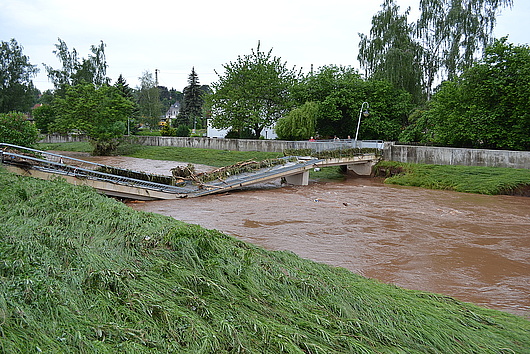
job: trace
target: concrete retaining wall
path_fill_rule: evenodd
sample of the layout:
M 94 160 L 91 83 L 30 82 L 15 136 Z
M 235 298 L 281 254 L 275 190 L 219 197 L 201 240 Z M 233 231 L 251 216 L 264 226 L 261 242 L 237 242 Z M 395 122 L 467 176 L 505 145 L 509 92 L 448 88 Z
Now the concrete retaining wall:
M 151 146 L 171 146 L 180 147 L 201 148 L 223 150 L 246 151 L 251 151 L 282 152 L 288 149 L 310 149 L 318 151 L 337 149 L 344 149 L 353 147 L 353 140 L 329 141 L 319 141 L 315 142 L 303 141 L 262 140 L 240 139 L 209 138 L 193 137 L 186 138 L 182 137 L 143 136 L 132 137 L 136 143 Z M 364 147 L 372 147 L 366 142 Z
M 518 168 L 530 169 L 530 151 L 491 150 L 420 146 L 398 145 L 391 143 L 384 143 L 383 159 L 401 162 L 449 165 L 458 165 Z M 139 144 L 151 146 L 169 146 L 241 151 L 258 151 L 281 152 L 287 149 L 312 149 L 318 151 L 353 147 L 352 141 L 326 142 L 266 140 L 228 139 L 202 138 L 195 137 L 191 138 L 151 136 L 133 136 L 134 142 Z M 52 143 L 84 141 L 85 137 L 77 135 L 64 136 L 58 135 L 49 135 L 40 142 Z M 364 147 L 372 147 L 370 144 Z
M 489 150 L 441 147 L 414 146 L 404 145 L 395 145 L 392 143 L 386 143 L 383 156 L 384 159 L 398 162 L 449 165 L 483 166 L 490 167 L 504 167 L 513 168 L 530 169 L 530 151 Z
M 85 135 L 66 135 L 50 134 L 45 136 L 38 142 L 43 143 L 57 143 L 76 142 L 80 142 L 85 141 L 87 140 Z

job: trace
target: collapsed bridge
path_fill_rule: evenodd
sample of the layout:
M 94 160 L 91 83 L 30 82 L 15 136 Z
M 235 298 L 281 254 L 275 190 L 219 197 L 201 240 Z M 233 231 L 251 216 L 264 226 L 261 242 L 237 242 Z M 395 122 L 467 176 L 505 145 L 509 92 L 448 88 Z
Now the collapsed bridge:
M 283 178 L 288 183 L 296 185 L 307 185 L 309 180 L 309 173 L 311 169 L 329 166 L 346 165 L 348 169 L 359 175 L 370 175 L 372 167 L 380 158 L 374 153 L 362 154 L 347 157 L 327 158 L 316 158 L 308 156 L 292 156 L 279 159 L 281 163 L 271 164 L 253 171 L 227 175 L 205 183 L 192 179 L 184 179 L 178 180 L 170 176 L 164 176 L 123 169 L 48 152 L 0 142 L 0 155 L 2 164 L 8 170 L 19 175 L 28 176 L 47 180 L 60 177 L 75 185 L 88 185 L 105 194 L 110 196 L 140 200 L 175 199 L 190 197 L 196 197 L 225 192 L 256 184 L 263 183 Z

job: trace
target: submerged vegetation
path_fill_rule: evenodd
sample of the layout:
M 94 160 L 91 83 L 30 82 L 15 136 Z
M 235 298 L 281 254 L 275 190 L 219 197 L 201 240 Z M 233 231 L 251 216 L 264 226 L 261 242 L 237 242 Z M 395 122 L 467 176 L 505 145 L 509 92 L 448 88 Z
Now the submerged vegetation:
M 451 190 L 459 192 L 486 194 L 493 195 L 498 194 L 521 195 L 530 196 L 530 170 L 524 169 L 450 165 L 440 165 L 412 164 L 389 161 L 382 161 L 375 167 L 377 176 L 386 177 L 385 183 L 434 189 Z
M 460 302 L 445 296 L 403 289 L 361 277 L 341 268 L 336 268 L 302 259 L 292 253 L 266 251 L 214 230 L 209 230 L 155 214 L 135 211 L 121 203 L 97 194 L 90 188 L 70 185 L 60 179 L 46 181 L 10 174 L 0 167 L 0 327 L 0 351 L 8 353 L 53 352 L 112 353 L 118 352 L 253 353 L 298 353 L 447 352 L 460 353 L 473 352 L 520 353 L 530 348 L 530 322 L 521 317 Z

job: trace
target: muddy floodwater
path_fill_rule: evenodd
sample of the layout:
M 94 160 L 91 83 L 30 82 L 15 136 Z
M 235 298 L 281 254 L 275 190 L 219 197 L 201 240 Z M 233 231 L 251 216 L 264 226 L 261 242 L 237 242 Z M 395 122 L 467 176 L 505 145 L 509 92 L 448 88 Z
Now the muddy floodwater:
M 289 250 L 305 258 L 345 268 L 364 276 L 407 288 L 445 294 L 464 301 L 517 314 L 530 318 L 530 197 L 490 196 L 384 185 L 379 181 L 367 178 L 349 178 L 341 182 L 311 182 L 309 186 L 292 186 L 268 185 L 263 188 L 225 194 L 178 200 L 128 203 L 132 208 L 167 215 L 183 221 L 222 231 L 270 250 Z M 136 159 L 117 157 L 98 162 L 128 168 L 166 174 L 170 168 L 184 163 L 152 161 L 142 166 L 132 166 L 140 161 Z

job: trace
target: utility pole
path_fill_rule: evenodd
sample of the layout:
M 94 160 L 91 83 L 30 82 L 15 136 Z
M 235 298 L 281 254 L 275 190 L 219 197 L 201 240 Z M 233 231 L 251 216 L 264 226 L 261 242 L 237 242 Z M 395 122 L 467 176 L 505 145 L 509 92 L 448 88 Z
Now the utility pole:
M 158 86 L 158 72 L 160 72 L 160 71 L 159 69 L 155 69 L 155 85 Z

